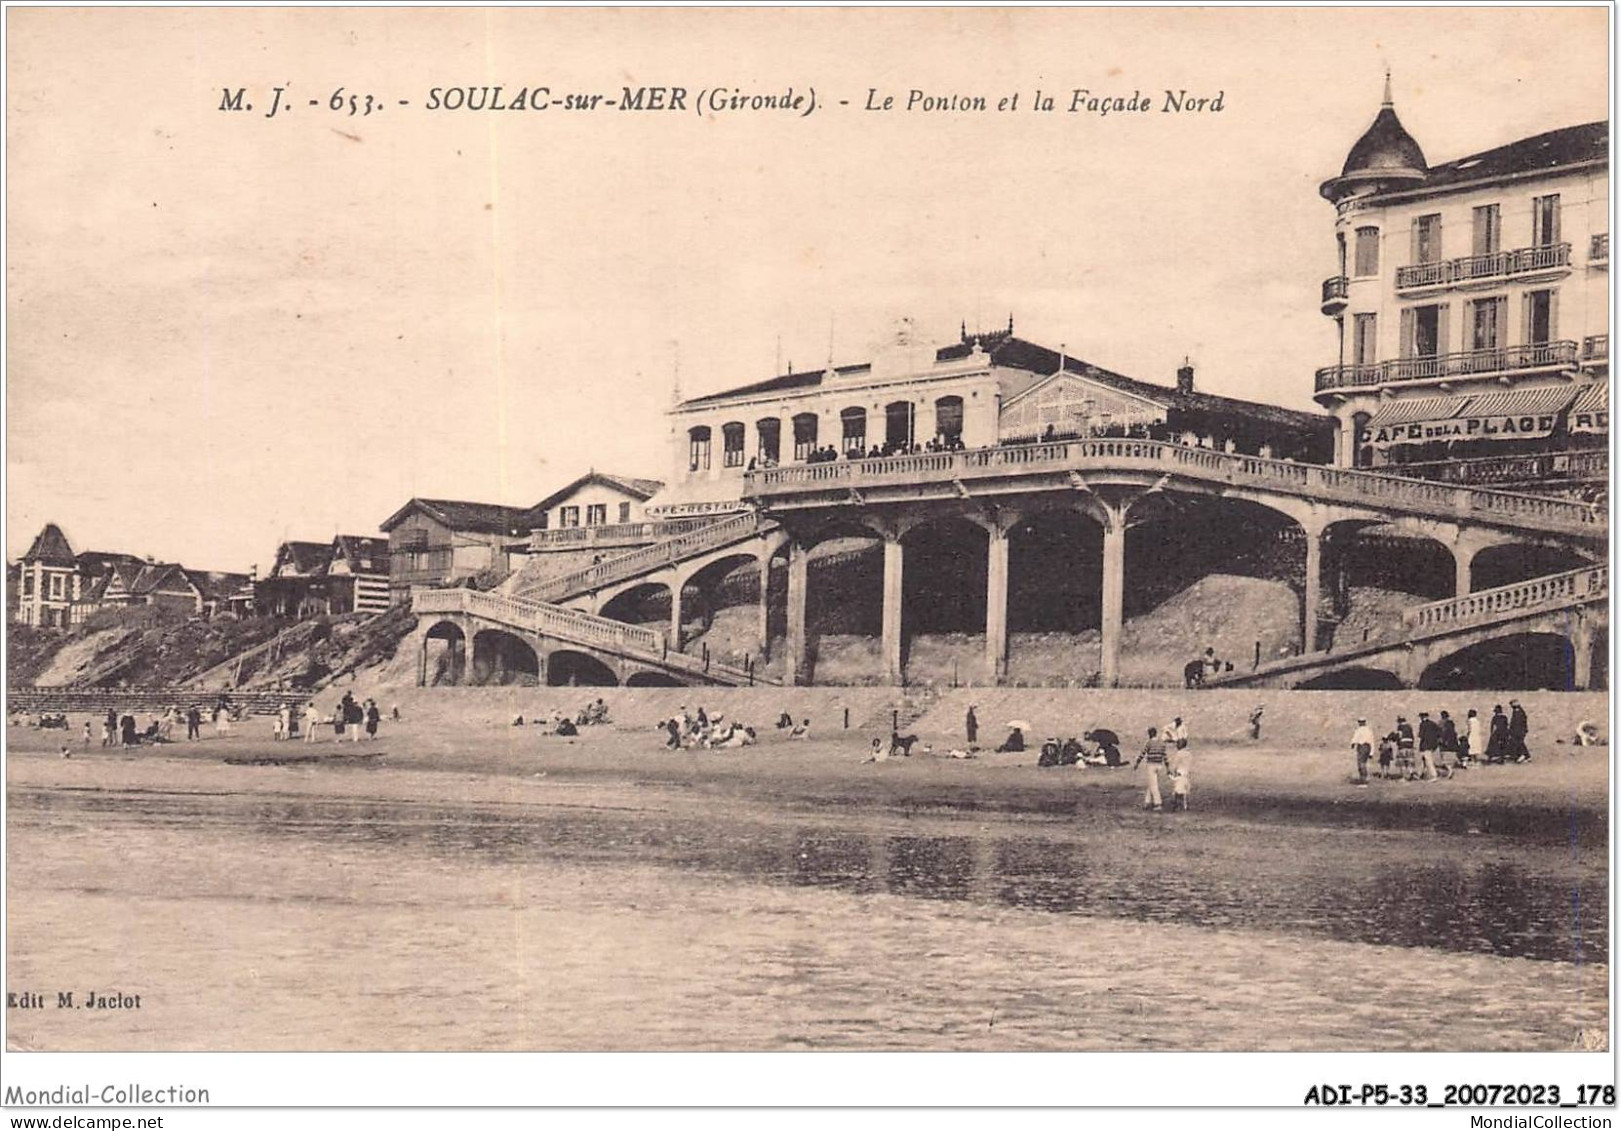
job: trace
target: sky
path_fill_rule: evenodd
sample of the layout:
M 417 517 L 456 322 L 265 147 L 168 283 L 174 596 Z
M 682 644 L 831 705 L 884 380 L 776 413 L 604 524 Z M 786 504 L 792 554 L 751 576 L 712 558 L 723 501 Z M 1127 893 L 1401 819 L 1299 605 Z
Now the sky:
M 900 316 L 940 339 L 999 326 L 1127 375 L 1170 384 L 1184 355 L 1196 364 L 1200 389 L 1309 408 L 1312 371 L 1334 357 L 1333 323 L 1318 312 L 1318 285 L 1334 269 L 1333 210 L 1316 192 L 1376 114 L 1388 66 L 1399 116 L 1433 163 L 1608 113 L 1606 9 L 691 10 L 8 9 L 6 404 L 6 553 L 19 556 L 45 521 L 60 523 L 76 549 L 122 550 L 211 569 L 268 568 L 280 540 L 370 532 L 414 495 L 528 505 L 591 468 L 668 479 L 671 447 L 664 411 L 672 401 L 799 369 L 862 361 Z M 429 111 L 431 90 L 496 85 L 618 97 L 623 86 L 685 86 L 683 111 Z M 712 88 L 817 97 L 815 111 L 695 112 L 690 101 Z M 1073 89 L 1151 102 L 1150 113 L 1067 113 Z M 906 111 L 911 90 L 987 98 L 986 113 Z M 1161 112 L 1166 89 L 1222 99 L 1220 112 Z M 328 109 L 337 88 L 382 104 L 371 116 Z M 240 88 L 254 111 L 221 110 L 223 92 Z M 1053 113 L 1030 108 L 1037 88 L 1056 95 Z M 277 84 L 291 109 L 266 118 Z M 870 89 L 897 109 L 866 110 Z

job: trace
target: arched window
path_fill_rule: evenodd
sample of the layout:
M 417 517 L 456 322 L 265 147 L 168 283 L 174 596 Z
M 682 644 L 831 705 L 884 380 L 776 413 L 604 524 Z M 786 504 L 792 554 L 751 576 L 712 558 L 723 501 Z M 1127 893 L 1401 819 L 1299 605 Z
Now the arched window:
M 964 403 L 962 397 L 953 395 L 938 398 L 935 403 L 936 428 L 937 436 L 948 443 L 961 439 L 964 417 Z
M 909 449 L 913 442 L 913 403 L 909 400 L 889 403 L 885 409 L 885 440 L 887 449 L 897 452 Z
M 841 410 L 842 440 L 842 449 L 846 454 L 863 455 L 866 449 L 866 411 L 859 407 L 852 407 Z
M 814 413 L 803 413 L 793 416 L 794 458 L 799 461 L 805 461 L 816 449 L 818 437 L 818 416 Z
M 760 463 L 768 465 L 775 464 L 780 461 L 781 421 L 775 417 L 766 417 L 757 421 L 758 450 L 757 455 Z
M 745 425 L 741 422 L 730 422 L 723 425 L 723 466 L 729 468 L 742 466 L 744 461 Z
M 689 429 L 689 472 L 704 471 L 710 469 L 711 451 L 711 429 L 707 426 L 697 426 Z

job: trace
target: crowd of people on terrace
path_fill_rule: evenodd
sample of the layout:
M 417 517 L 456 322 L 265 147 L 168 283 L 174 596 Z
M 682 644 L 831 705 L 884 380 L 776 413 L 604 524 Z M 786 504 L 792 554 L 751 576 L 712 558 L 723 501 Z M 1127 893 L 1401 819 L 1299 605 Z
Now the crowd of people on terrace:
M 1100 424 L 1083 430 L 1061 429 L 1050 423 L 1039 432 L 999 438 L 994 447 L 1020 446 L 1086 439 L 1131 439 L 1170 443 L 1232 454 L 1240 452 L 1240 443 L 1235 437 L 1200 433 L 1188 429 L 1176 430 L 1163 421 Z M 860 437 L 847 442 L 843 451 L 831 444 L 812 447 L 803 456 L 800 462 L 811 464 L 827 463 L 968 450 L 959 433 L 939 434 L 922 444 L 889 440 L 882 444 L 865 445 Z M 779 460 L 770 454 L 763 453 L 748 460 L 746 471 L 766 470 L 779 466 Z M 1263 458 L 1276 458 L 1276 450 L 1270 442 L 1264 442 L 1250 450 L 1247 444 L 1245 454 L 1255 454 Z

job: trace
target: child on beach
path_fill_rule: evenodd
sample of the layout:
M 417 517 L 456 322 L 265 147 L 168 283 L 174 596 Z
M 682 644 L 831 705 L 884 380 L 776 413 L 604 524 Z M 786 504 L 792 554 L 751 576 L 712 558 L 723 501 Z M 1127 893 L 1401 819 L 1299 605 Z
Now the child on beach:
M 1169 775 L 1172 795 L 1171 806 L 1174 811 L 1187 811 L 1190 787 L 1190 755 L 1185 747 L 1168 752 Z

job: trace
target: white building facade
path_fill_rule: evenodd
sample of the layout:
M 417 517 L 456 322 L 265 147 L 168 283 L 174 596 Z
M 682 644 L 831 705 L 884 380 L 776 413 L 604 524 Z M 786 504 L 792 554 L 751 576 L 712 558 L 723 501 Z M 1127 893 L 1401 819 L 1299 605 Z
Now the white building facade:
M 1553 131 L 1433 167 L 1396 117 L 1387 86 L 1386 99 L 1374 123 L 1352 149 L 1341 174 L 1322 185 L 1322 195 L 1334 204 L 1338 272 L 1323 282 L 1322 311 L 1337 320 L 1338 359 L 1316 373 L 1315 398 L 1339 420 L 1334 462 L 1435 478 L 1511 485 L 1561 477 L 1602 479 L 1608 428 L 1608 123 L 1600 122 Z

